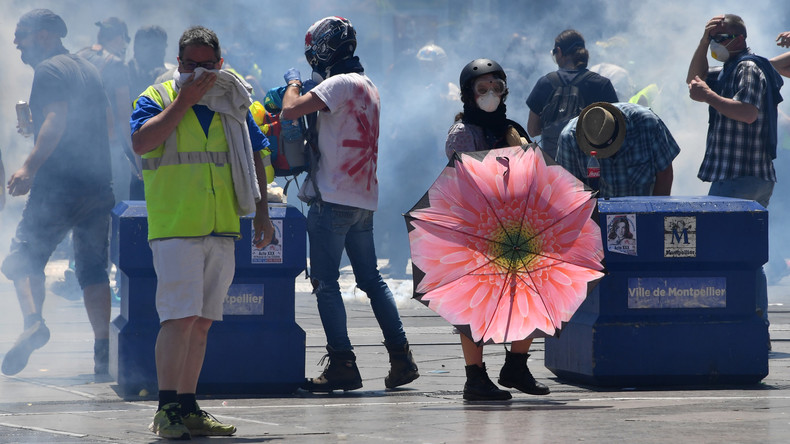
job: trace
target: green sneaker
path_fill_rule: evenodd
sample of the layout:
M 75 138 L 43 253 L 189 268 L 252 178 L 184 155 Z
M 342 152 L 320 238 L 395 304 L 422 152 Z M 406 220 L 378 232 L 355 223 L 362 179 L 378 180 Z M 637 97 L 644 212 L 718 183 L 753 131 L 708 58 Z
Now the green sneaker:
M 190 431 L 184 424 L 180 415 L 180 405 L 177 403 L 170 403 L 165 405 L 161 409 L 156 412 L 153 422 L 149 426 L 149 430 L 163 438 L 172 439 L 191 440 Z
M 217 420 L 214 416 L 201 409 L 195 413 L 191 413 L 183 417 L 183 423 L 188 429 L 192 436 L 228 436 L 233 435 L 236 431 L 236 427 L 228 424 L 223 424 Z

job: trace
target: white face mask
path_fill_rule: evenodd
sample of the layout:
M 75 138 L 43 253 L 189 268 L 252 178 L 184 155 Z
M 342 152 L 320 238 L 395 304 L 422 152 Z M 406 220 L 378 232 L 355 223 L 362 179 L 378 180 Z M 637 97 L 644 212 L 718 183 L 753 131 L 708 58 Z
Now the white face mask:
M 501 101 L 500 96 L 496 95 L 493 90 L 489 90 L 485 95 L 479 96 L 476 100 L 478 107 L 482 110 L 488 112 L 494 112 L 498 107 Z
M 716 60 L 722 62 L 726 62 L 729 58 L 729 52 L 726 46 L 725 46 L 720 43 L 711 40 L 710 45 L 711 56 Z
M 178 91 L 182 85 L 189 81 L 190 76 L 195 75 L 193 81 L 200 77 L 204 72 L 212 72 L 218 75 L 219 71 L 218 69 L 210 70 L 201 67 L 197 67 L 193 73 L 182 73 L 177 70 L 175 70 L 173 74 L 173 78 L 175 81 L 175 90 Z

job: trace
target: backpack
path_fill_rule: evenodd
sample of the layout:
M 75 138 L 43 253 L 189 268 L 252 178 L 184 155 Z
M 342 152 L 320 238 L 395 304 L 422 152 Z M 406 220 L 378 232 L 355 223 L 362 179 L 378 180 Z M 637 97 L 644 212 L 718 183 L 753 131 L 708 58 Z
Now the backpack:
M 272 163 L 276 177 L 297 176 L 302 173 L 310 171 L 310 155 L 305 139 L 305 127 L 304 118 L 293 121 L 281 121 L 279 115 L 281 104 L 281 99 L 285 87 L 274 88 L 268 92 L 264 100 L 264 109 L 262 130 L 269 140 L 272 153 Z
M 548 73 L 547 77 L 554 90 L 551 97 L 544 107 L 540 114 L 543 127 L 541 135 L 542 141 L 542 148 L 550 157 L 555 158 L 557 153 L 559 136 L 567 123 L 573 118 L 578 116 L 584 108 L 585 104 L 577 85 L 593 74 L 591 71 L 586 71 L 573 78 L 571 82 L 565 85 L 557 72 Z
M 250 109 L 256 122 L 270 142 L 268 150 L 270 154 L 264 158 L 264 165 L 270 164 L 272 168 L 267 168 L 267 181 L 271 184 L 275 177 L 288 177 L 284 189 L 286 194 L 291 182 L 296 182 L 298 186 L 297 176 L 306 171 L 309 180 L 317 173 L 319 155 L 316 119 L 318 115 L 314 112 L 295 121 L 280 121 L 280 114 L 283 96 L 286 86 L 282 87 L 273 88 L 266 94 L 263 105 L 259 102 L 254 102 Z M 320 201 L 320 194 L 314 181 L 312 187 Z M 269 170 L 272 170 L 272 177 L 269 177 Z

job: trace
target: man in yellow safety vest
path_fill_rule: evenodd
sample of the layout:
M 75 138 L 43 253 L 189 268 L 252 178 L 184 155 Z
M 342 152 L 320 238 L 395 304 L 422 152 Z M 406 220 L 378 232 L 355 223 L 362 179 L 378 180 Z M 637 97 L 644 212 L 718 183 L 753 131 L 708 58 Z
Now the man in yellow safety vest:
M 137 100 L 131 120 L 133 149 L 142 157 L 150 243 L 158 281 L 156 303 L 161 325 L 155 351 L 160 406 L 149 429 L 158 435 L 167 438 L 183 439 L 200 435 L 233 435 L 235 426 L 221 423 L 197 406 L 195 394 L 205 352 L 207 333 L 213 321 L 222 319 L 223 303 L 235 273 L 234 240 L 240 238 L 240 215 L 254 212 L 255 245 L 261 248 L 271 241 L 274 231 L 268 215 L 265 172 L 258 152 L 269 145 L 248 111 L 251 100 L 246 84 L 233 74 L 223 70 L 220 46 L 216 34 L 207 28 L 196 26 L 186 30 L 179 40 L 178 68 L 172 80 L 148 87 Z

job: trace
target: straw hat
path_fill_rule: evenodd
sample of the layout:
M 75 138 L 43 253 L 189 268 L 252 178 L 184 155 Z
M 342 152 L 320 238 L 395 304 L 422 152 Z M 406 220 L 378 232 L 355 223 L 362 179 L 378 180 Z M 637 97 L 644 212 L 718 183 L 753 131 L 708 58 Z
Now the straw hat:
M 586 107 L 580 114 L 577 121 L 576 134 L 577 142 L 582 151 L 589 155 L 591 151 L 597 151 L 597 158 L 606 158 L 615 154 L 621 146 L 625 138 L 626 132 L 626 121 L 621 111 L 611 103 L 603 102 L 596 102 Z

